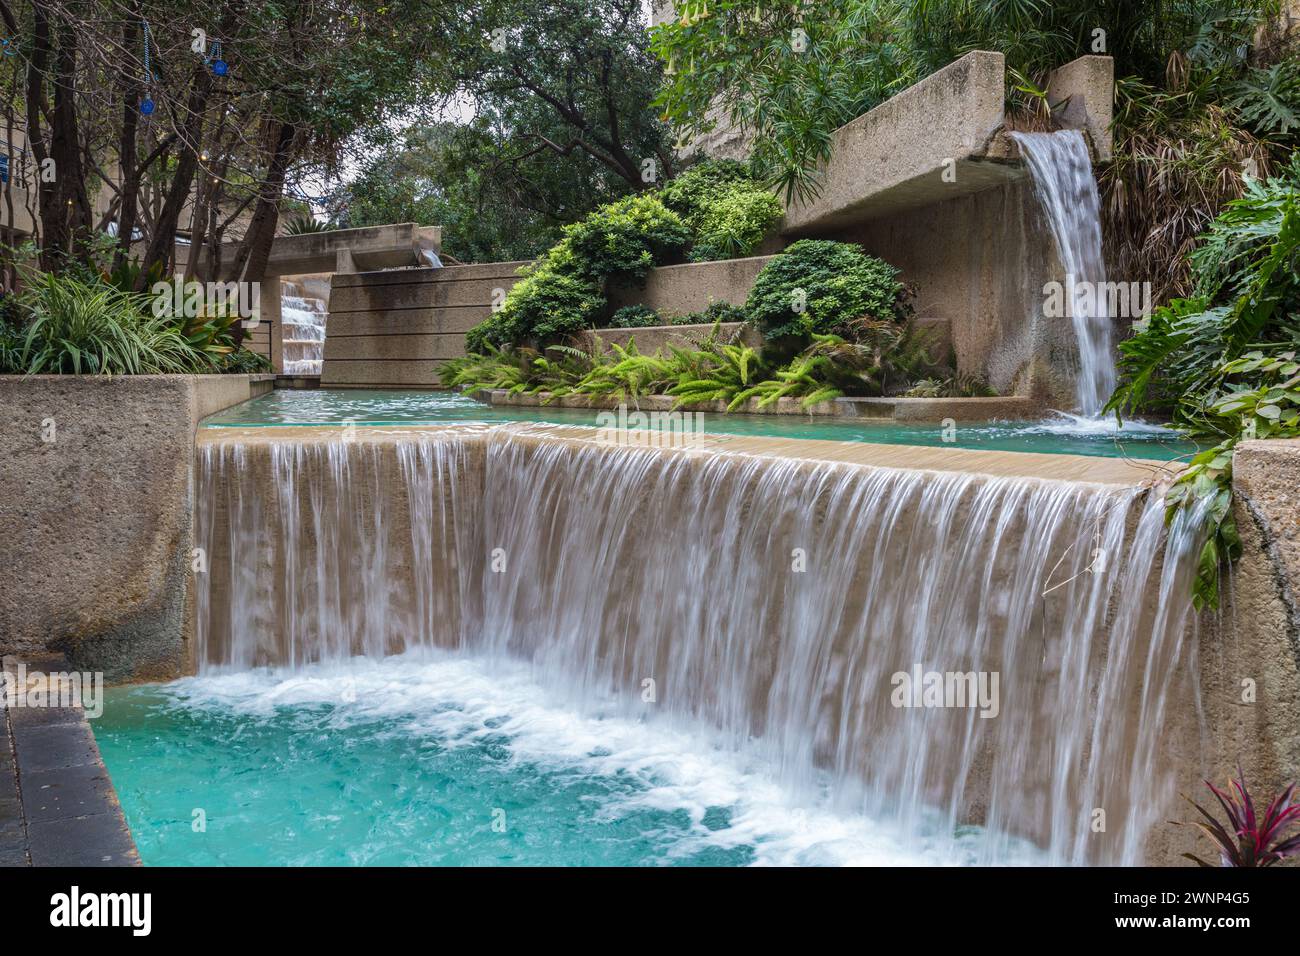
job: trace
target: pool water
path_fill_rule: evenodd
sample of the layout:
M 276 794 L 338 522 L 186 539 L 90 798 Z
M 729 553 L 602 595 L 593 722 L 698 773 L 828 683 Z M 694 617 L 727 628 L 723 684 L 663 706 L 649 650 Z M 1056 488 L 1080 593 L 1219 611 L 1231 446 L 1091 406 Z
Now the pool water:
M 724 434 L 983 449 L 1168 460 L 1194 454 L 1197 446 L 1181 439 L 1176 431 L 1132 421 L 1117 429 L 1114 420 L 1092 420 L 1060 413 L 1042 421 L 1001 421 L 957 424 L 954 434 L 946 435 L 940 424 L 814 417 L 701 413 L 702 431 Z M 314 390 L 278 390 L 204 419 L 205 427 L 299 425 L 337 425 L 350 422 L 359 425 L 425 424 L 445 422 L 489 422 L 540 421 L 558 424 L 597 426 L 599 411 L 544 407 L 516 408 L 493 406 L 453 392 L 322 389 Z
M 545 692 L 519 663 L 421 651 L 379 660 L 363 659 L 290 671 L 260 670 L 109 691 L 95 734 L 144 862 L 155 865 L 704 865 L 802 864 L 959 865 L 976 861 L 979 828 L 905 835 L 867 817 L 831 809 L 826 792 L 797 794 L 778 783 L 758 757 L 726 750 L 699 728 L 661 724 L 653 718 L 580 713 Z M 1010 862 L 1033 862 L 1034 850 L 1018 845 Z

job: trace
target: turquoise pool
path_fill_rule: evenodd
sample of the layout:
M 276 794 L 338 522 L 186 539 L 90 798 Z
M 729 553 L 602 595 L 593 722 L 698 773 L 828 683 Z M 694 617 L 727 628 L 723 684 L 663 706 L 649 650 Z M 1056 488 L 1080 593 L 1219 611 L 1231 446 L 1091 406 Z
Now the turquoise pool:
M 1098 422 L 1062 414 L 1037 422 L 993 422 L 958 424 L 953 442 L 945 442 L 941 426 L 934 424 L 905 424 L 847 419 L 704 413 L 702 430 L 725 434 L 752 435 L 874 443 L 956 447 L 989 450 L 1037 452 L 1169 460 L 1194 453 L 1197 447 L 1167 429 L 1134 422 L 1118 430 L 1112 421 Z M 279 390 L 226 410 L 203 421 L 207 427 L 358 424 L 366 425 L 468 422 L 544 421 L 549 423 L 596 426 L 598 411 L 554 408 L 507 408 L 491 406 L 457 393 L 409 390 L 403 391 L 324 389 L 316 390 Z
M 825 793 L 796 794 L 777 782 L 759 757 L 727 751 L 698 729 L 599 713 L 581 714 L 535 684 L 522 664 L 471 657 L 411 652 L 402 656 L 286 671 L 263 670 L 186 679 L 171 684 L 111 690 L 94 731 L 144 862 L 153 865 L 645 865 L 862 864 L 960 865 L 974 862 L 981 830 L 902 836 L 888 825 L 830 808 Z

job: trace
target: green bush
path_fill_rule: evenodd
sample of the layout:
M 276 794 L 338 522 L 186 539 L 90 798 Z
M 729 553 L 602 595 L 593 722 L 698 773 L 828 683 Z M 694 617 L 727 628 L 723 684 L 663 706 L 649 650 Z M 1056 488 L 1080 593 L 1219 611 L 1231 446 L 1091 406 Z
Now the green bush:
M 9 345 L 3 347 L 12 371 L 28 374 L 146 374 L 212 371 L 214 362 L 208 354 L 194 347 L 173 319 L 149 314 L 145 298 L 71 275 L 43 273 L 32 276 L 18 298 L 18 306 L 26 315 L 26 323 L 17 336 L 8 333 Z
M 752 254 L 768 232 L 782 217 L 782 207 L 776 196 L 752 178 L 744 165 L 734 161 L 703 161 L 664 186 L 660 193 L 664 205 L 680 216 L 693 233 L 694 241 L 688 258 L 696 262 L 738 257 Z
M 652 194 L 639 194 L 601 208 L 581 221 L 566 227 L 564 244 L 571 250 L 576 270 L 584 277 L 595 280 L 613 279 L 642 282 L 654 266 L 681 256 L 690 240 L 690 233 L 680 218 Z
M 665 324 L 663 320 L 655 310 L 643 304 L 637 304 L 622 307 L 614 313 L 609 322 L 609 328 L 636 328 L 660 326 Z
M 689 258 L 697 260 L 749 254 L 780 217 L 782 208 L 776 198 L 752 179 L 741 163 L 708 161 L 692 168 L 657 192 L 641 193 L 602 207 L 579 222 L 564 227 L 562 240 L 523 272 L 523 278 L 511 290 L 499 311 L 469 332 L 466 343 L 471 351 L 484 352 L 487 346 L 545 345 L 596 324 L 605 308 L 604 292 L 607 282 L 643 284 L 651 268 Z M 632 321 L 648 321 L 641 312 Z
M 766 265 L 758 275 L 745 307 L 767 340 L 790 348 L 806 343 L 812 335 L 834 335 L 853 340 L 855 323 L 868 319 L 902 321 L 908 316 L 907 294 L 897 268 L 865 253 L 859 246 L 841 242 L 805 239 L 794 243 Z
M 684 314 L 674 317 L 670 324 L 675 325 L 687 325 L 723 323 L 745 323 L 749 317 L 744 307 L 721 301 L 712 303 L 702 311 Z

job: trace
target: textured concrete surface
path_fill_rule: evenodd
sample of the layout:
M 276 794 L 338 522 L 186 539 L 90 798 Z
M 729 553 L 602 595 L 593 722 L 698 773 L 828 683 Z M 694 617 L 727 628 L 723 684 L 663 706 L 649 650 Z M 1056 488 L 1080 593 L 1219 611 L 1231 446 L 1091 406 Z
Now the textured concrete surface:
M 596 329 L 586 333 L 589 343 L 598 340 L 608 346 L 614 344 L 626 347 L 630 341 L 635 341 L 639 352 L 643 354 L 652 354 L 671 345 L 686 348 L 698 348 L 699 344 L 710 336 L 714 326 L 706 324 L 689 325 Z M 719 342 L 741 341 L 752 347 L 762 346 L 761 334 L 743 323 L 721 323 L 719 327 Z
M 770 255 L 660 267 L 651 271 L 644 286 L 613 286 L 607 290 L 610 313 L 625 305 L 644 304 L 667 316 L 673 316 L 700 311 L 717 301 L 743 306 L 759 272 L 772 259 Z
M 1003 54 L 974 50 L 835 131 L 829 160 L 819 169 L 823 185 L 817 198 L 789 205 L 782 230 L 788 235 L 808 236 L 986 189 L 1025 174 L 1019 166 L 985 159 L 1004 121 L 1005 67 Z
M 1113 142 L 1110 128 L 1113 116 L 1114 84 L 1114 61 L 1110 56 L 1085 55 L 1052 71 L 1047 82 L 1048 102 L 1052 110 L 1054 120 L 1060 127 L 1079 129 L 1086 133 L 1097 161 L 1106 162 L 1113 157 Z
M 329 324 L 320 384 L 329 387 L 440 387 L 437 371 L 442 362 L 465 355 L 464 334 L 489 316 L 493 307 L 519 279 L 518 270 L 526 261 L 448 267 L 443 269 L 376 272 L 334 276 L 331 283 Z
M 0 542 L 0 652 L 29 654 L 51 649 L 66 653 L 77 670 L 102 671 L 111 682 L 176 677 L 183 665 L 190 583 L 193 439 L 198 419 L 272 388 L 274 376 L 0 376 Z
M 0 866 L 133 866 L 141 863 L 114 789 L 99 752 L 84 708 L 78 705 L 50 707 L 22 705 L 27 691 L 39 689 L 49 674 L 69 672 L 70 664 L 60 655 L 25 656 L 27 682 L 17 690 L 15 706 L 8 707 L 0 694 Z M 9 680 L 19 680 L 18 658 L 5 656 L 3 665 Z

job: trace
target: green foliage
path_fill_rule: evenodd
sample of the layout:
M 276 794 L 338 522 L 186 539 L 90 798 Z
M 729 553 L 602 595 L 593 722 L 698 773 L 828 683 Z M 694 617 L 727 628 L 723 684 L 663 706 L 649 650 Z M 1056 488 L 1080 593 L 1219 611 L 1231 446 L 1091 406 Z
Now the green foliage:
M 10 333 L 4 350 L 9 371 L 31 374 L 139 374 L 192 372 L 211 369 L 211 358 L 193 346 L 171 318 L 150 316 L 145 310 L 145 299 L 102 284 L 87 282 L 75 276 L 43 273 L 31 277 L 17 301 L 27 317 L 20 341 Z
M 665 324 L 663 320 L 655 310 L 643 304 L 634 304 L 617 309 L 610 319 L 609 324 L 610 328 L 635 328 L 660 326 Z
M 897 320 L 907 316 L 906 293 L 896 268 L 867 254 L 859 247 L 850 243 L 805 239 L 794 243 L 768 263 L 758 275 L 746 304 L 746 311 L 770 342 L 781 343 L 804 343 L 813 335 L 850 336 L 856 322 L 865 319 Z
M 701 234 L 720 247 L 749 251 L 775 221 L 765 204 L 776 200 L 757 186 L 739 164 L 704 163 L 660 190 L 633 195 L 602 207 L 562 229 L 562 239 L 522 273 L 524 278 L 509 291 L 500 311 L 468 333 L 470 351 L 484 351 L 486 344 L 544 346 L 597 324 L 606 305 L 604 292 L 607 283 L 643 284 L 652 267 L 681 261 L 691 245 L 700 246 Z M 754 196 L 767 197 L 754 206 Z M 696 227 L 715 230 L 700 234 Z M 713 314 L 702 321 L 713 322 Z M 742 219 L 731 218 L 738 211 Z
M 739 306 L 723 301 L 714 301 L 702 311 L 690 313 L 685 313 L 674 317 L 670 324 L 675 325 L 713 325 L 719 323 L 743 323 L 749 321 L 749 314 L 743 306 Z
M 298 235 L 328 232 L 335 227 L 328 223 L 316 220 L 310 216 L 300 215 L 289 220 L 285 228 L 285 234 L 290 235 Z
M 944 378 L 925 378 L 918 381 L 902 393 L 904 397 L 931 398 L 991 397 L 997 394 L 981 379 L 965 375 L 955 375 Z
M 246 348 L 236 348 L 219 358 L 217 364 L 217 370 L 222 373 L 229 374 L 251 374 L 268 373 L 274 371 L 270 359 L 263 355 Z
M 563 245 L 567 245 L 572 254 L 575 271 L 585 278 L 601 281 L 612 278 L 642 282 L 655 265 L 671 261 L 682 254 L 690 239 L 690 234 L 682 220 L 652 194 L 639 194 L 601 208 L 578 223 L 565 227 Z
M 659 194 L 665 205 L 678 214 L 692 231 L 694 242 L 689 257 L 693 261 L 709 261 L 751 255 L 784 213 L 777 197 L 753 179 L 744 165 L 734 161 L 722 160 L 699 163 L 665 185 Z
M 1237 556 L 1240 546 L 1231 511 L 1232 451 L 1241 439 L 1300 436 L 1300 366 L 1294 361 L 1300 334 L 1295 318 L 1300 301 L 1300 278 L 1294 265 L 1300 253 L 1300 158 L 1282 175 L 1264 183 L 1250 182 L 1246 197 L 1229 205 L 1211 227 L 1191 261 L 1199 296 L 1161 307 L 1120 346 L 1122 382 L 1106 407 L 1119 415 L 1164 411 L 1193 438 L 1214 446 L 1194 457 L 1167 495 L 1169 521 L 1181 510 L 1200 509 L 1209 531 L 1199 562 L 1193 597 L 1197 607 L 1217 606 L 1220 561 Z
M 1227 103 L 1240 117 L 1243 123 L 1259 133 L 1284 136 L 1300 126 L 1300 68 L 1294 60 L 1283 60 L 1266 69 L 1250 69 L 1242 80 L 1231 86 Z

